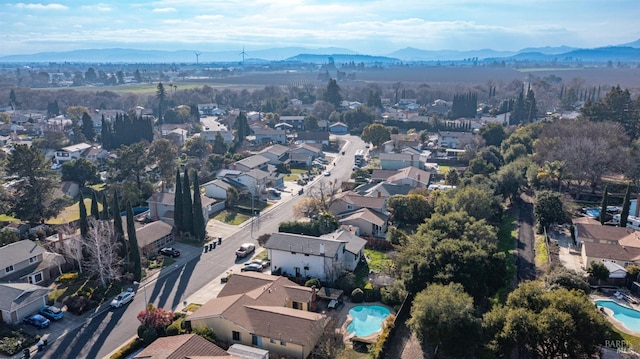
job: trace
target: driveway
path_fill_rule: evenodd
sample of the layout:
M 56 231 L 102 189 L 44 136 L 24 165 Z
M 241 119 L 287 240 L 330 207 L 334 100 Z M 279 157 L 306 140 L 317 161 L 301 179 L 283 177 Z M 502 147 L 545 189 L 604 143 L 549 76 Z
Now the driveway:
M 559 255 L 559 259 L 563 267 L 574 271 L 579 274 L 584 274 L 585 272 L 582 268 L 582 258 L 579 249 L 574 245 L 568 228 L 562 227 L 558 227 L 549 231 L 548 234 L 551 239 L 557 241 L 560 248 Z

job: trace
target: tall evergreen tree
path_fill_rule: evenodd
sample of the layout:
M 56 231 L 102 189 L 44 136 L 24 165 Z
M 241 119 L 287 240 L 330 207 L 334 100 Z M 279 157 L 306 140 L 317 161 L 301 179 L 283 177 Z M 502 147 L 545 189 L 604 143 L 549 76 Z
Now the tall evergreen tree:
M 246 137 L 249 133 L 250 129 L 246 115 L 241 111 L 236 118 L 235 125 L 236 133 L 236 137 L 235 141 L 238 148 L 242 144 Z
M 599 220 L 602 225 L 604 225 L 605 221 L 606 221 L 608 197 L 608 187 L 605 187 L 602 198 L 600 211 Z
M 204 216 L 202 210 L 202 204 L 199 181 L 198 178 L 197 171 L 194 171 L 194 176 L 193 185 L 194 189 L 193 202 L 193 234 L 199 241 L 204 241 L 206 234 L 206 225 Z
M 537 107 L 536 102 L 535 95 L 530 86 L 529 87 L 527 93 L 525 103 L 527 115 L 526 113 L 526 123 L 530 123 L 534 121 L 537 117 Z
M 193 234 L 193 206 L 191 194 L 190 183 L 188 174 L 188 170 L 185 170 L 183 181 L 182 192 L 183 194 L 182 198 L 183 204 L 183 231 L 188 233 Z
M 79 210 L 79 225 L 82 237 L 85 238 L 88 232 L 88 227 L 87 212 L 86 207 L 82 193 L 80 193 Z
M 213 153 L 223 155 L 227 152 L 227 147 L 222 136 L 220 131 L 218 131 L 214 140 L 212 151 Z
M 174 201 L 174 224 L 178 232 L 182 232 L 184 229 L 184 222 L 183 201 L 182 184 L 179 167 L 176 172 L 176 183 Z
M 101 215 L 101 219 L 104 220 L 109 220 L 110 218 L 109 208 L 108 203 L 108 199 L 106 191 L 103 191 L 102 200 L 103 209 Z
M 340 88 L 337 83 L 336 79 L 330 79 L 323 93 L 322 98 L 323 101 L 333 104 L 335 108 L 339 108 L 343 99 L 340 93 Z
M 140 281 L 142 276 L 141 260 L 134 220 L 132 207 L 131 202 L 127 202 L 126 214 L 127 226 L 127 232 L 129 245 L 129 255 L 131 262 L 131 270 L 136 281 Z
M 88 141 L 93 142 L 95 137 L 95 133 L 94 124 L 92 119 L 90 115 L 85 112 L 83 112 L 81 120 L 81 130 L 83 134 Z
M 158 101 L 158 103 L 159 115 L 158 113 L 159 124 L 163 124 L 163 109 L 164 103 L 166 99 L 166 92 L 162 82 L 159 82 L 157 86 L 156 97 Z
M 91 213 L 91 216 L 95 219 L 97 220 L 100 219 L 100 215 L 99 211 L 98 200 L 97 196 L 96 191 L 92 191 Z
M 622 210 L 620 216 L 620 221 L 619 226 L 623 228 L 627 227 L 627 221 L 630 213 L 630 209 L 631 187 L 631 183 L 629 183 L 626 189 L 626 190 L 623 201 Z
M 129 251 L 126 240 L 124 235 L 124 231 L 123 227 L 122 218 L 120 214 L 120 209 L 118 192 L 114 190 L 112 209 L 112 213 L 114 224 L 114 233 L 116 237 L 115 241 L 120 245 L 119 252 L 120 257 L 126 262 L 129 263 L 128 255 Z

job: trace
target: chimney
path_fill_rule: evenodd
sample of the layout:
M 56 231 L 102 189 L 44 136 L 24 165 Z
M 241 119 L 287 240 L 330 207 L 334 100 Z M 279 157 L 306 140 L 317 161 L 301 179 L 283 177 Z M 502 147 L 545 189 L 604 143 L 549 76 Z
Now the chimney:
M 320 253 L 318 254 L 323 255 L 325 254 L 325 247 L 324 243 L 321 243 L 320 246 Z

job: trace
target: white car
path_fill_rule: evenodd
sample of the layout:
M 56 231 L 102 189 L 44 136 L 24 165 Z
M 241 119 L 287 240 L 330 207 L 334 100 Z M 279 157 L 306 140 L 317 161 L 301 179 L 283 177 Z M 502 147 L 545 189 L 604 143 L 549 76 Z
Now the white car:
M 329 171 L 325 171 L 323 174 L 323 175 L 329 177 L 327 176 L 331 176 L 331 172 Z
M 135 294 L 132 288 L 128 288 L 127 290 L 119 294 L 112 300 L 110 304 L 112 308 L 119 308 L 125 304 L 126 304 L 130 302 L 134 299 Z

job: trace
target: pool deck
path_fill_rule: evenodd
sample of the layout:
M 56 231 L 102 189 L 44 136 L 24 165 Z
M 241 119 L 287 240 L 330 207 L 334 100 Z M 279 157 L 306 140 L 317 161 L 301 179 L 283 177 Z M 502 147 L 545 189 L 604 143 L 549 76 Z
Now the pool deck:
M 625 333 L 638 337 L 640 337 L 640 332 L 632 330 L 628 328 L 620 321 L 613 317 L 613 311 L 607 308 L 600 307 L 602 311 L 601 311 L 612 324 L 619 330 Z M 619 299 L 612 295 L 592 294 L 590 298 L 594 304 L 598 300 L 607 300 L 615 302 L 620 305 L 639 311 L 640 311 L 640 305 L 630 303 L 626 301 Z
M 392 315 L 396 315 L 395 310 L 391 307 L 380 302 L 365 302 L 359 303 L 347 302 L 345 301 L 343 306 L 337 311 L 323 313 L 329 315 L 333 315 L 338 321 L 338 325 L 344 336 L 344 340 L 345 344 L 351 344 L 354 339 L 361 342 L 372 343 L 376 343 L 381 331 L 377 332 L 365 337 L 358 337 L 353 334 L 348 333 L 346 329 L 352 319 L 351 315 L 349 315 L 349 310 L 357 306 L 381 306 L 387 308 Z

